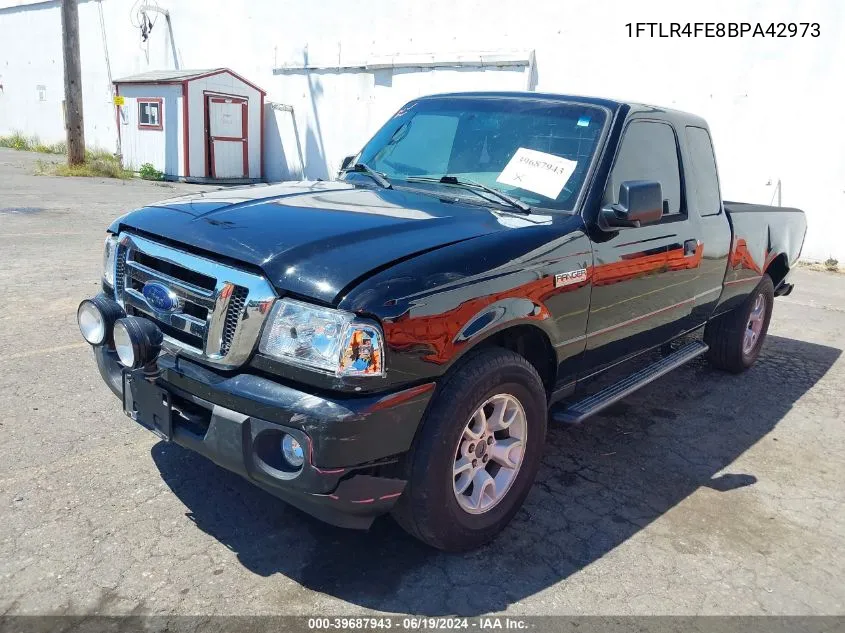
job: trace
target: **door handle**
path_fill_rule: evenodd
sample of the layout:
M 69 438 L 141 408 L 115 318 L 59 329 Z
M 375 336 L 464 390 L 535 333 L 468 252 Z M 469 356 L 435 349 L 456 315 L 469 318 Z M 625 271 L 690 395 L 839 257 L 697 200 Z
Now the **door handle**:
M 684 242 L 684 256 L 686 257 L 691 256 L 695 254 L 700 243 L 697 239 L 689 239 Z

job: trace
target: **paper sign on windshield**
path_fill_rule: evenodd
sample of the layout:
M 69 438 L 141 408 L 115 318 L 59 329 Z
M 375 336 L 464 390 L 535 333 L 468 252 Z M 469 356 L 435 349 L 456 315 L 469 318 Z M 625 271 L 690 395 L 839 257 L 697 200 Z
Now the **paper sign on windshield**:
M 551 199 L 556 199 L 576 168 L 577 161 L 538 151 L 520 147 L 497 178 L 497 182 L 514 186 L 540 194 Z

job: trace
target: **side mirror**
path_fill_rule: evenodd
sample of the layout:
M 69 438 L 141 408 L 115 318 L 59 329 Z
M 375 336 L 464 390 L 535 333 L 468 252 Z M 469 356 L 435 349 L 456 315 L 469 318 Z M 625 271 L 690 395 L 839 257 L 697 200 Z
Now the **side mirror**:
M 618 203 L 602 208 L 599 215 L 599 227 L 604 230 L 613 231 L 624 228 L 634 228 L 658 222 L 662 218 L 664 205 L 661 183 L 654 181 L 636 180 L 622 182 L 619 191 Z
M 341 171 L 345 170 L 349 167 L 350 167 L 353 162 L 354 158 L 355 160 L 355 155 L 349 155 L 351 156 L 346 156 L 343 160 L 341 164 Z

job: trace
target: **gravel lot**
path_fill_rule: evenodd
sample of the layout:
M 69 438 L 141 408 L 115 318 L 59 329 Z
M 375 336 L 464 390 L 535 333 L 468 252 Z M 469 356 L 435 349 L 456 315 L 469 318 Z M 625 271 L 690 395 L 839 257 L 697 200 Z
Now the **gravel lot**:
M 389 519 L 380 520 L 367 534 L 325 526 L 182 448 L 164 443 L 128 420 L 98 374 L 90 349 L 81 340 L 74 320 L 77 303 L 98 290 L 104 229 L 115 216 L 142 204 L 202 187 L 33 176 L 35 156 L 0 149 L 0 282 L 4 303 L 0 322 L 0 614 L 355 614 L 369 612 L 440 614 L 845 614 L 845 435 L 843 429 L 845 366 L 845 276 L 798 269 L 792 296 L 778 299 L 767 345 L 757 366 L 740 377 L 717 373 L 701 362 L 679 369 L 576 430 L 552 427 L 540 477 L 518 518 L 492 546 L 463 556 L 439 554 L 410 539 Z

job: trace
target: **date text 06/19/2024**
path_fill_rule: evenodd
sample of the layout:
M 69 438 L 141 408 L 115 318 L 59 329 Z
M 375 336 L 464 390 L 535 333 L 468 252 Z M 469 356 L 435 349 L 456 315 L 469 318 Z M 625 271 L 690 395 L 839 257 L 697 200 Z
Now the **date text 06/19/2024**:
M 820 24 L 815 22 L 781 22 L 775 23 L 725 22 L 702 22 L 686 23 L 672 22 L 668 23 L 658 22 L 638 22 L 634 23 L 626 23 L 625 27 L 629 38 L 674 38 L 678 37 L 735 38 L 741 37 L 768 38 L 820 37 Z
M 312 617 L 307 619 L 307 627 L 308 631 L 353 630 L 388 630 L 392 629 L 409 631 L 416 630 L 438 631 L 463 630 L 495 631 L 504 630 L 518 631 L 533 628 L 525 618 L 512 617 L 482 616 L 474 618 L 457 617 L 395 616 L 363 616 L 359 617 Z

